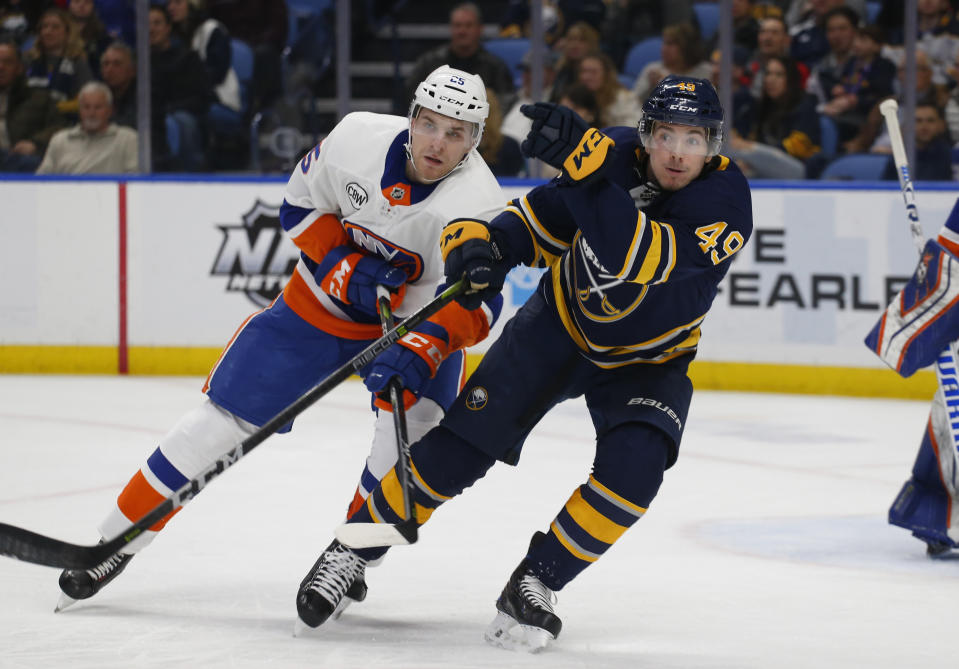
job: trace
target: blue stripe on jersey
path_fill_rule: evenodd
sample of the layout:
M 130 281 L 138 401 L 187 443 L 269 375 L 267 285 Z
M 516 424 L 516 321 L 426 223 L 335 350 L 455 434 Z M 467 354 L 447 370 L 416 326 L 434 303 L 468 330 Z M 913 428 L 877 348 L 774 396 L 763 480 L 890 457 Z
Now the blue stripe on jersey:
M 606 496 L 600 493 L 587 484 L 580 487 L 580 491 L 584 500 L 599 513 L 613 522 L 624 527 L 629 527 L 636 522 L 640 516 L 633 509 L 628 509 Z
M 370 471 L 368 466 L 366 466 L 361 476 L 361 486 L 365 491 L 372 492 L 378 485 L 379 481 Z
M 279 219 L 284 231 L 288 231 L 300 223 L 314 209 L 300 207 L 292 205 L 284 200 L 280 208 L 279 215 Z
M 427 321 L 416 327 L 417 331 L 430 336 L 440 339 L 448 345 L 449 343 L 449 334 L 444 326 L 428 321 Z
M 567 539 L 571 541 L 583 552 L 591 556 L 598 556 L 603 554 L 611 545 L 594 537 L 574 520 L 564 507 L 555 518 L 556 522 L 563 531 Z
M 151 455 L 148 459 L 147 464 L 152 473 L 170 490 L 175 491 L 184 486 L 190 480 L 177 470 L 163 454 L 158 447 Z

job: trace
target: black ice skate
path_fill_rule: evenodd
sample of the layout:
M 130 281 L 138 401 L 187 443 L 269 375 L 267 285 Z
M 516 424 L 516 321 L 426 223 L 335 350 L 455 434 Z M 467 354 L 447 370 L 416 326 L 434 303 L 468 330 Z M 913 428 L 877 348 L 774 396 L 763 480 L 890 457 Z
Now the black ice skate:
M 298 616 L 293 633 L 296 637 L 308 627 L 314 628 L 319 626 L 332 616 L 335 620 L 352 601 L 362 601 L 366 598 L 365 568 L 368 563 L 335 539 L 320 556 L 300 585 L 296 601 Z
M 563 624 L 553 611 L 553 604 L 556 600 L 555 594 L 538 579 L 527 566 L 525 561 L 514 571 L 496 603 L 497 615 L 487 628 L 485 638 L 491 644 L 512 650 L 521 650 L 534 653 L 544 649 L 548 643 L 559 635 Z
M 98 565 L 89 570 L 73 569 L 67 569 L 62 572 L 59 578 L 59 585 L 62 593 L 55 610 L 57 612 L 61 611 L 79 600 L 90 598 L 98 592 L 121 573 L 132 558 L 134 554 L 117 553 Z

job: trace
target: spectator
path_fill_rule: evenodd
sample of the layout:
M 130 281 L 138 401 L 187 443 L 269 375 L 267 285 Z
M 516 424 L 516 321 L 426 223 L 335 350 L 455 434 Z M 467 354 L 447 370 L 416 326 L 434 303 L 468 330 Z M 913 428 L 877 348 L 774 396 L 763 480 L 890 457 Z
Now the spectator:
M 579 22 L 570 26 L 566 33 L 559 42 L 557 46 L 561 54 L 553 84 L 552 95 L 549 99 L 550 102 L 556 102 L 564 89 L 578 80 L 578 67 L 580 59 L 588 53 L 599 49 L 600 39 L 598 31 L 587 23 Z
M 252 111 L 264 110 L 274 104 L 284 94 L 281 55 L 287 43 L 288 13 L 286 2 L 278 0 L 207 0 L 207 6 L 211 17 L 220 22 L 232 38 L 238 39 L 250 45 L 254 53 L 254 67 L 252 84 Z
M 612 59 L 607 55 L 599 51 L 594 51 L 580 59 L 578 81 L 594 93 L 600 108 L 600 122 L 602 126 L 635 126 L 639 121 L 640 107 L 633 93 L 622 85 Z
M 693 23 L 695 19 L 691 0 L 671 0 L 667 3 L 660 0 L 610 0 L 604 24 L 601 30 L 602 41 L 605 51 L 610 54 L 619 69 L 623 67 L 626 55 L 632 45 L 648 37 L 660 36 L 665 26 L 680 23 Z
M 515 177 L 526 171 L 526 162 L 520 150 L 520 145 L 516 140 L 502 132 L 502 125 L 503 115 L 495 92 L 487 87 L 487 101 L 489 105 L 489 110 L 482 137 L 477 149 L 491 171 L 496 177 Z
M 405 99 L 411 99 L 418 83 L 437 67 L 446 64 L 453 68 L 480 75 L 486 87 L 495 91 L 501 104 L 507 107 L 511 106 L 515 97 L 515 88 L 512 75 L 508 66 L 503 60 L 486 50 L 481 42 L 483 24 L 481 13 L 477 5 L 471 2 L 457 5 L 450 13 L 449 22 L 450 39 L 448 43 L 424 54 L 416 60 L 406 82 L 407 94 Z
M 96 11 L 93 0 L 69 0 L 68 10 L 70 17 L 77 26 L 80 38 L 83 42 L 89 68 L 93 77 L 99 77 L 100 58 L 103 52 L 112 40 Z
M 842 146 L 847 153 L 879 152 L 887 151 L 890 144 L 887 130 L 879 109 L 880 100 L 870 111 L 856 135 Z M 917 105 L 929 103 L 939 108 L 944 108 L 949 97 L 948 89 L 943 85 L 933 83 L 932 67 L 925 52 L 917 49 L 915 57 L 916 61 L 916 95 Z M 904 83 L 905 69 L 900 67 L 898 75 L 899 81 L 899 89 L 902 90 Z
M 959 51 L 957 51 L 953 64 L 946 72 L 949 79 L 947 90 L 949 90 L 949 96 L 944 106 L 944 115 L 948 130 L 953 143 L 959 143 Z
M 63 120 L 57 111 L 56 104 L 47 90 L 28 87 L 24 74 L 24 68 L 16 43 L 9 39 L 0 43 L 0 172 L 33 172 L 39 164 L 50 138 L 63 124 Z
M 942 113 L 939 107 L 928 102 L 916 105 L 915 115 L 915 162 L 910 167 L 912 179 L 919 181 L 949 181 L 953 179 L 951 154 L 952 150 Z M 898 178 L 894 165 L 891 161 L 883 178 L 894 180 Z M 884 146 L 876 146 L 873 153 L 891 153 L 891 148 Z
M 79 107 L 79 123 L 74 127 L 61 130 L 54 134 L 36 174 L 116 174 L 137 172 L 138 165 L 137 133 L 130 128 L 118 126 L 110 121 L 112 110 L 112 95 L 108 86 L 101 82 L 94 81 L 86 83 L 78 95 Z
M 855 132 L 861 118 L 857 121 L 855 114 L 845 115 L 849 108 L 844 98 L 846 91 L 843 85 L 843 75 L 851 74 L 855 59 L 853 47 L 858 31 L 858 16 L 848 7 L 839 7 L 828 12 L 823 18 L 829 50 L 814 68 L 807 83 L 806 90 L 818 98 L 818 111 L 829 116 L 835 120 L 839 129 L 840 141 L 847 141 Z
M 855 135 L 871 109 L 881 100 L 892 94 L 897 69 L 894 63 L 879 55 L 882 47 L 882 39 L 881 30 L 874 26 L 867 26 L 857 32 L 853 44 L 853 59 L 848 62 L 839 81 L 833 85 L 832 99 L 820 109 L 820 113 L 824 113 L 837 121 L 841 139 L 848 139 Z
M 954 56 L 959 48 L 959 24 L 948 0 L 917 0 L 917 48 L 921 48 L 928 56 L 933 69 L 933 82 L 939 84 L 948 82 L 946 70 L 954 63 Z
M 237 112 L 242 111 L 239 80 L 235 71 L 232 67 L 232 54 L 229 34 L 221 23 L 209 17 L 208 13 L 198 5 L 200 0 L 168 0 L 167 6 L 176 34 L 200 57 L 206 69 L 208 80 L 213 87 L 218 102 L 224 106 Z
M 708 79 L 711 72 L 711 65 L 703 59 L 702 42 L 697 29 L 691 24 L 677 24 L 665 27 L 662 34 L 661 60 L 647 64 L 639 74 L 633 87 L 633 91 L 639 104 L 643 104 L 651 91 L 659 82 L 669 74 L 673 74 L 704 79 Z
M 212 99 L 212 92 L 203 66 L 197 54 L 182 44 L 172 41 L 172 24 L 167 10 L 161 6 L 152 6 L 149 11 L 149 35 L 151 50 L 151 88 L 154 107 L 159 113 L 153 114 L 153 123 L 165 128 L 166 116 L 170 116 L 177 125 L 180 133 L 180 152 L 176 156 L 171 153 L 165 141 L 158 147 L 153 147 L 157 161 L 156 170 L 176 170 L 199 171 L 204 168 L 204 134 L 203 121 Z M 157 136 L 166 137 L 165 130 L 156 131 Z
M 136 70 L 133 52 L 124 42 L 117 41 L 110 44 L 101 57 L 100 69 L 103 82 L 110 88 L 113 105 L 113 121 L 118 125 L 136 129 L 138 125 L 137 110 L 136 77 Z
M 77 110 L 77 95 L 80 89 L 92 76 L 78 29 L 64 10 L 54 7 L 43 12 L 40 19 L 37 39 L 25 55 L 25 72 L 29 86 L 46 89 L 57 103 L 60 114 L 75 115 Z
M 603 128 L 599 103 L 593 91 L 579 83 L 569 86 L 561 95 L 558 103 L 571 109 L 593 127 Z M 556 174 L 560 172 L 555 169 Z
M 583 20 L 599 32 L 607 11 L 607 3 L 602 0 L 547 0 L 543 3 L 542 12 L 545 37 L 548 46 L 553 44 L 565 33 L 567 26 Z M 530 21 L 530 0 L 509 0 L 504 16 L 500 23 L 500 37 L 529 37 Z
M 755 16 L 755 8 L 753 0 L 732 0 L 733 38 L 733 45 L 746 48 L 750 52 L 756 50 L 758 43 L 758 36 L 759 24 Z M 710 51 L 718 49 L 719 39 L 718 30 L 709 40 Z
M 96 11 L 106 28 L 108 34 L 112 41 L 122 41 L 127 44 L 136 45 L 135 4 L 129 0 L 95 0 Z
M 844 5 L 843 0 L 809 0 L 797 4 L 804 9 L 799 21 L 791 22 L 787 12 L 787 22 L 790 26 L 790 56 L 795 60 L 803 63 L 812 71 L 818 63 L 829 51 L 829 44 L 826 37 L 825 18 L 827 13 Z
M 798 67 L 789 59 L 775 56 L 768 59 L 764 73 L 763 94 L 759 100 L 746 140 L 734 133 L 726 151 L 748 175 L 759 178 L 800 179 L 805 177 L 807 161 L 819 151 L 820 133 L 819 119 L 815 109 L 815 98 L 804 92 L 798 84 L 800 77 Z
M 733 88 L 732 103 L 732 110 L 727 116 L 727 126 L 744 136 L 748 134 L 752 120 L 754 101 L 749 85 L 750 81 L 747 70 L 749 52 L 743 47 L 735 46 L 733 50 L 732 69 L 732 84 Z M 719 79 L 720 75 L 721 52 L 717 50 L 712 53 L 710 60 L 711 69 L 710 80 L 716 88 L 720 89 Z
M 530 67 L 531 53 L 527 52 L 523 57 L 521 62 L 522 80 L 522 86 L 518 97 L 505 115 L 502 125 L 502 132 L 520 143 L 524 140 L 532 125 L 532 121 L 520 112 L 520 107 L 524 104 L 530 104 L 537 101 L 532 98 L 531 84 L 532 77 Z M 552 49 L 544 49 L 542 61 L 543 65 L 543 87 L 541 99 L 550 99 L 556 70 L 557 55 Z
M 44 8 L 42 4 L 33 0 L 0 0 L 0 39 L 10 39 L 18 45 L 22 45 L 27 36 L 33 32 L 39 19 L 39 15 Z
M 750 89 L 753 96 L 758 98 L 762 93 L 762 74 L 767 59 L 773 56 L 787 57 L 790 52 L 790 38 L 787 25 L 781 16 L 767 16 L 760 21 L 757 37 L 757 48 L 747 67 L 748 75 L 751 79 Z M 805 89 L 810 70 L 803 62 L 797 62 L 801 77 L 801 84 Z

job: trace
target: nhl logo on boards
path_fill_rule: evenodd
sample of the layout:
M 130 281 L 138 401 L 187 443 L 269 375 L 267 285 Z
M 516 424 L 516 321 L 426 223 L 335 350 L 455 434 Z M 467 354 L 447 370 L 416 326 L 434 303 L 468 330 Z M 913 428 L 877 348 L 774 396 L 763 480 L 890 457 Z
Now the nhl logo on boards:
M 352 182 L 346 185 L 346 194 L 355 209 L 359 209 L 368 201 L 369 197 L 367 193 L 360 185 L 355 182 Z
M 224 236 L 210 273 L 212 277 L 227 277 L 226 291 L 244 293 L 248 299 L 260 308 L 267 307 L 280 293 L 292 274 L 300 256 L 300 251 L 283 231 L 279 219 L 279 206 L 269 205 L 257 200 L 251 209 L 243 215 L 241 224 L 217 224 Z
M 470 390 L 465 400 L 466 407 L 471 410 L 477 411 L 483 409 L 487 403 L 488 399 L 488 395 L 486 389 L 478 385 Z

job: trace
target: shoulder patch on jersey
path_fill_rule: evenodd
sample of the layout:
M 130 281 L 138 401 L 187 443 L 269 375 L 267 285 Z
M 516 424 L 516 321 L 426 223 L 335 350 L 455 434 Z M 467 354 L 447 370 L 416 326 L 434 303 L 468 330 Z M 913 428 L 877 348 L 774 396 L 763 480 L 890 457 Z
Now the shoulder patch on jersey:
M 355 209 L 360 209 L 369 200 L 369 196 L 365 189 L 355 182 L 349 182 L 345 188 L 347 196 Z

